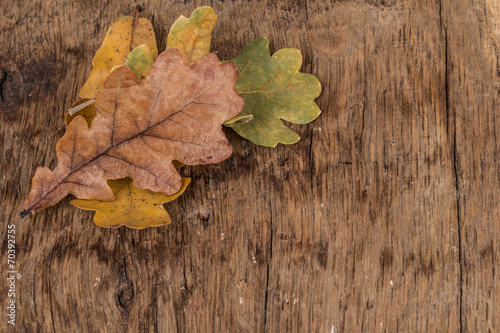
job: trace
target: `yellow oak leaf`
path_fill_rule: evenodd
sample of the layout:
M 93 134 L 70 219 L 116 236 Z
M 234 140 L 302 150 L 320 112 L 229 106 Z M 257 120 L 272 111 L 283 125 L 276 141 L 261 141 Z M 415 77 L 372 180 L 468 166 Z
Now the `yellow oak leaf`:
M 133 186 L 131 178 L 125 178 L 107 181 L 115 196 L 115 200 L 108 202 L 104 202 L 96 200 L 72 200 L 70 203 L 79 208 L 96 211 L 94 218 L 95 224 L 102 227 L 114 227 L 125 226 L 130 228 L 141 229 L 148 227 L 154 227 L 166 225 L 171 223 L 171 219 L 168 213 L 161 204 L 171 201 L 175 199 L 183 193 L 192 179 L 183 177 L 181 189 L 177 193 L 170 195 L 139 189 Z
M 101 46 L 97 52 L 93 60 L 93 68 L 88 79 L 78 95 L 82 98 L 95 98 L 100 90 L 102 90 L 104 82 L 115 66 L 124 65 L 127 55 L 136 47 L 144 44 L 149 48 L 154 60 L 157 58 L 158 53 L 154 31 L 150 21 L 144 18 L 137 18 L 125 16 L 120 18 L 111 25 Z

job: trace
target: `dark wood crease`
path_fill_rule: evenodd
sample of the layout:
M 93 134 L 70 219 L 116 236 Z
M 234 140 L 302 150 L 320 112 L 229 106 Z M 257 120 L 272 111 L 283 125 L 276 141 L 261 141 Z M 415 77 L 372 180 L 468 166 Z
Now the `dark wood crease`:
M 215 88 L 220 92 L 220 84 L 221 78 L 216 84 L 212 84 L 205 90 L 198 95 L 191 101 L 178 110 L 172 113 L 159 121 L 136 134 L 116 144 L 113 141 L 113 137 L 115 129 L 116 110 L 113 114 L 113 121 L 111 135 L 111 145 L 104 151 L 86 162 L 81 164 L 73 170 L 72 170 L 49 190 L 29 207 L 21 213 L 24 216 L 28 213 L 37 208 L 42 199 L 58 188 L 61 184 L 65 183 L 67 179 L 75 173 L 95 162 L 103 156 L 107 156 L 117 158 L 116 156 L 108 155 L 109 151 L 129 142 L 143 135 L 147 135 L 146 132 L 162 124 L 166 121 L 172 121 L 180 125 L 183 125 L 170 118 L 183 111 L 193 104 L 202 105 L 213 105 L 209 103 L 196 102 L 197 100 L 211 90 Z M 158 176 L 143 168 L 121 158 L 118 158 L 136 167 L 142 168 L 146 171 L 154 176 L 157 183 Z M 115 106 L 115 111 L 117 105 L 118 93 L 116 93 Z M 181 140 L 178 141 L 187 144 L 192 144 L 196 145 L 195 143 L 185 142 Z M 209 147 L 204 147 L 216 150 L 226 150 Z M 166 140 L 175 141 L 174 139 L 164 138 L 160 138 Z M 165 183 L 172 187 L 173 185 L 161 179 Z M 154 113 L 156 104 L 151 111 Z M 121 88 L 115 88 L 118 90 Z

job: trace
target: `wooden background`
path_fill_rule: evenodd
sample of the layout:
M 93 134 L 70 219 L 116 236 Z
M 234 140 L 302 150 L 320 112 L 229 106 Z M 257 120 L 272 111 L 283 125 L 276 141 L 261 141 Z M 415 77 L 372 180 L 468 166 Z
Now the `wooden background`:
M 178 15 L 189 15 L 199 5 L 212 5 L 219 17 L 213 36 L 213 48 L 222 60 L 232 58 L 245 44 L 262 35 L 270 38 L 272 51 L 287 47 L 299 48 L 304 56 L 303 72 L 314 73 L 323 84 L 323 93 L 317 101 L 324 113 L 307 126 L 291 126 L 303 137 L 298 144 L 273 149 L 255 146 L 229 130 L 225 131 L 234 148 L 234 156 L 219 165 L 183 168 L 183 172 L 194 179 L 184 195 L 167 206 L 174 222 L 170 226 L 145 230 L 103 229 L 92 224 L 92 213 L 70 206 L 68 197 L 55 206 L 21 220 L 18 216 L 36 166 L 55 166 L 55 142 L 64 134 L 64 117 L 91 69 L 91 61 L 109 26 L 119 16 L 132 14 L 135 2 L 126 0 L 13 0 L 0 3 L 0 65 L 1 233 L 0 332 L 13 331 L 6 321 L 7 224 L 16 224 L 17 236 L 17 332 L 500 332 L 500 31 L 500 2 L 496 0 L 209 1 L 142 1 L 142 16 L 152 20 L 160 50 L 164 50 L 169 27 Z

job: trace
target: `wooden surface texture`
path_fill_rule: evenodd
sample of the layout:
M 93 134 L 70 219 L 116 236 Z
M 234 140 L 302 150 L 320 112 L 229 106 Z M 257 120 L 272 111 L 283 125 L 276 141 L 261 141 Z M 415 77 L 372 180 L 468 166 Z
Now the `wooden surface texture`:
M 169 27 L 179 15 L 188 15 L 199 5 L 212 5 L 219 18 L 212 38 L 213 49 L 221 59 L 233 58 L 246 43 L 267 35 L 273 52 L 286 47 L 298 48 L 304 56 L 303 71 L 318 76 L 324 88 L 317 102 L 324 113 L 311 124 L 290 126 L 303 137 L 297 144 L 273 149 L 255 146 L 228 129 L 224 130 L 235 151 L 232 157 L 221 164 L 183 168 L 183 175 L 194 179 L 184 195 L 166 206 L 174 221 L 170 226 L 140 230 L 99 228 L 92 221 L 92 213 L 71 206 L 67 197 L 55 206 L 20 220 L 18 216 L 37 166 L 56 166 L 55 143 L 65 132 L 64 117 L 91 70 L 91 61 L 110 24 L 118 17 L 132 14 L 136 2 L 125 0 L 16 0 L 0 2 L 0 168 L 1 310 L 0 332 L 41 332 L 500 332 L 500 2 L 496 0 L 209 1 L 143 1 L 141 16 L 152 21 L 160 51 L 165 48 Z M 17 226 L 17 316 L 15 329 L 7 323 L 7 224 Z

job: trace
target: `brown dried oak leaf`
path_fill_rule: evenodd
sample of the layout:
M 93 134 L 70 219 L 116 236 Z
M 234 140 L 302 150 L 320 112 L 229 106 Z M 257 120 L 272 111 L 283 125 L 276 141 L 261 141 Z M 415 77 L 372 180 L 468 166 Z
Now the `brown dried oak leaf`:
M 114 196 L 105 180 L 129 177 L 134 180 L 133 185 L 140 189 L 145 189 L 170 195 L 176 193 L 181 187 L 181 178 L 171 162 L 177 160 L 188 165 L 216 163 L 228 158 L 233 151 L 221 128 L 222 123 L 238 114 L 243 106 L 243 99 L 235 92 L 234 86 L 239 74 L 233 63 L 220 64 L 216 55 L 212 53 L 206 55 L 190 68 L 185 66 L 180 51 L 173 49 L 164 52 L 158 57 L 145 81 L 140 83 L 128 67 L 122 66 L 113 71 L 105 82 L 105 88 L 96 98 L 96 116 L 89 129 L 84 117 L 76 117 L 68 127 L 66 133 L 56 145 L 58 165 L 52 172 L 48 167 L 38 168 L 32 182 L 32 188 L 25 202 L 25 210 L 21 215 L 53 205 L 70 192 L 80 199 L 113 200 Z

